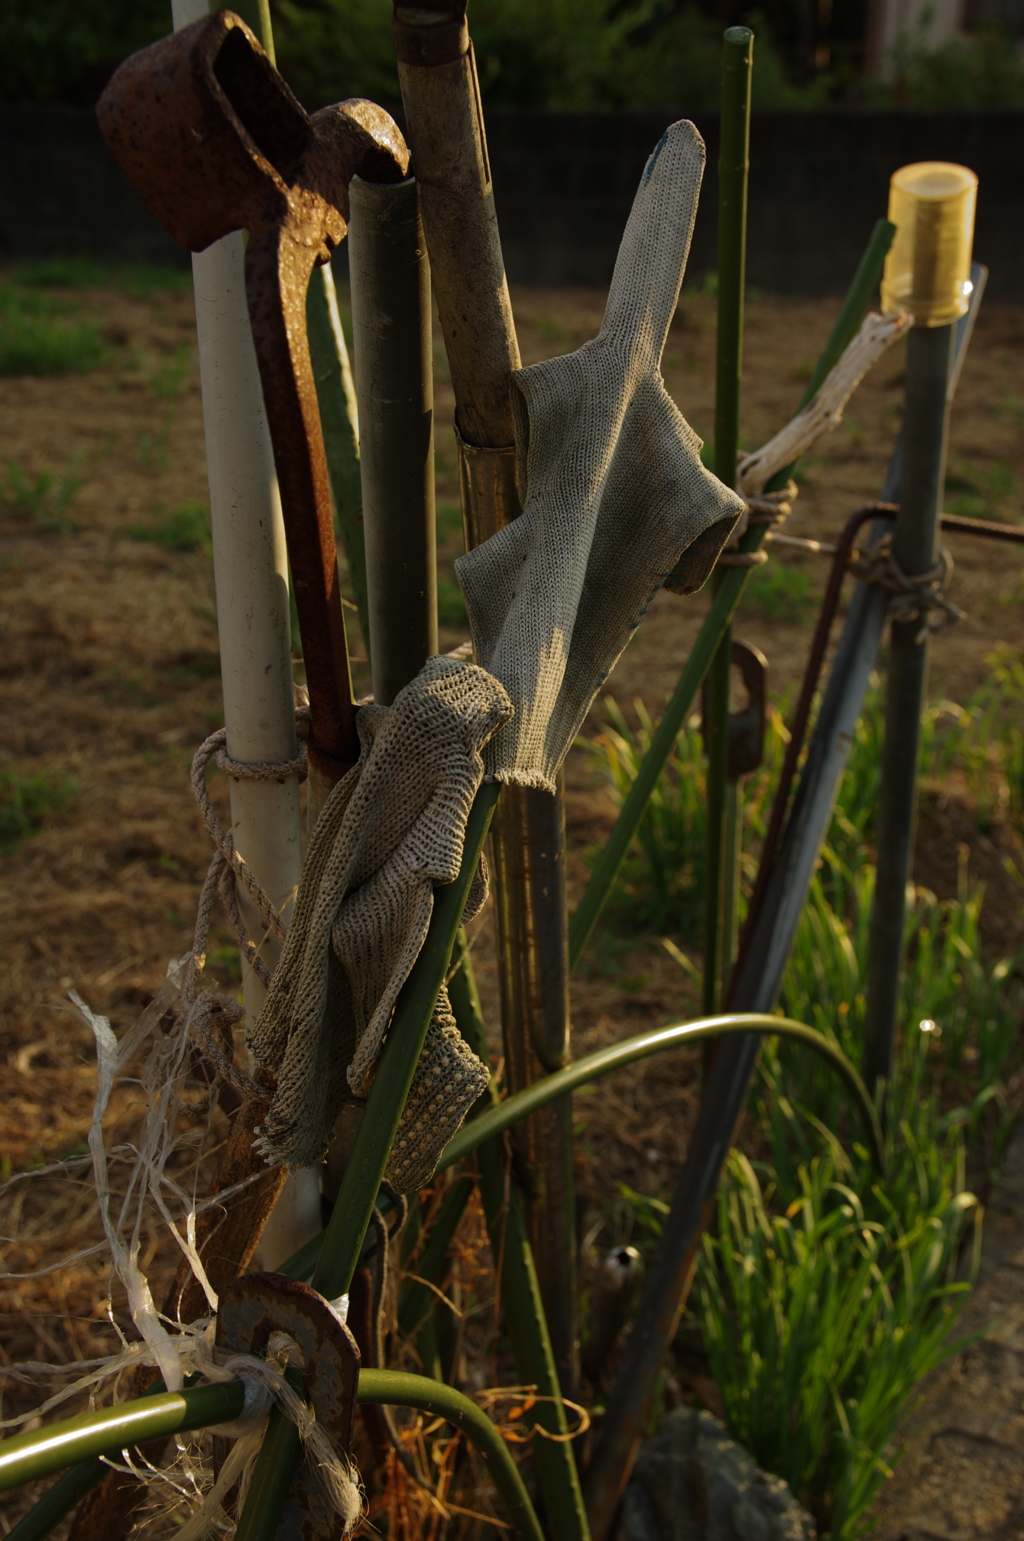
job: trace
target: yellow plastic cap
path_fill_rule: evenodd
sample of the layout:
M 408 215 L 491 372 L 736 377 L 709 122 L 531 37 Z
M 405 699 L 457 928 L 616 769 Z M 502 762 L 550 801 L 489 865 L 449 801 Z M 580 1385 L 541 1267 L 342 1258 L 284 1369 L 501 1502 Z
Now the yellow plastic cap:
M 970 273 L 978 176 L 966 167 L 947 162 L 922 162 L 903 167 L 891 176 L 888 218 L 898 228 L 885 263 L 881 287 L 882 309 L 886 314 L 900 309 L 912 312 L 916 324 L 931 327 L 950 324 L 966 312 L 971 288 Z

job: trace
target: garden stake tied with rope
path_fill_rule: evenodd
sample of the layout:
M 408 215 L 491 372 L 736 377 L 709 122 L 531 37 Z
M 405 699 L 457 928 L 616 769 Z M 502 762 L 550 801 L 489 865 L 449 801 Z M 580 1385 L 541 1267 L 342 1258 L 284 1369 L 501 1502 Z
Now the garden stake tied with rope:
M 666 397 L 656 363 L 683 269 L 699 181 L 693 125 L 675 124 L 651 157 L 626 232 L 601 336 L 574 356 L 518 373 L 513 397 L 526 513 L 462 560 L 480 667 L 432 657 L 389 705 L 366 706 L 355 719 L 362 747 L 357 765 L 329 751 L 352 718 L 343 627 L 325 652 L 309 618 L 303 640 L 314 703 L 310 762 L 335 782 L 310 845 L 295 914 L 288 928 L 211 811 L 202 776 L 211 757 L 233 776 L 274 781 L 301 773 L 304 758 L 253 765 L 230 757 L 222 731 L 198 753 L 193 781 L 217 850 L 202 896 L 194 946 L 181 985 L 183 1014 L 210 1064 L 251 1104 L 270 1106 L 263 1147 L 296 1163 L 317 1158 L 345 1095 L 367 1104 L 307 1289 L 271 1273 L 212 1286 L 196 1247 L 193 1209 L 184 1248 L 191 1283 L 202 1283 L 216 1326 L 190 1325 L 175 1346 L 147 1306 L 148 1348 L 176 1384 L 189 1360 L 218 1386 L 186 1387 L 170 1407 L 130 1403 L 116 1438 L 145 1437 L 222 1422 L 216 1438 L 236 1440 L 182 1538 L 200 1537 L 262 1440 L 236 1534 L 243 1541 L 283 1534 L 325 1538 L 355 1524 L 360 1502 L 345 1463 L 353 1399 L 418 1407 L 453 1423 L 477 1442 L 519 1532 L 541 1541 L 538 1519 L 498 1433 L 476 1405 L 438 1383 L 374 1368 L 361 1373 L 342 1318 L 385 1171 L 410 1190 L 479 1145 L 480 1181 L 495 1257 L 509 1259 L 518 1288 L 504 1300 L 525 1386 L 485 1393 L 485 1400 L 522 1395 L 505 1424 L 529 1420 L 551 1535 L 586 1537 L 567 1426 L 528 1242 L 496 1139 L 500 1131 L 611 1068 L 686 1040 L 777 1031 L 831 1058 L 861 1109 L 876 1162 L 881 1160 L 881 1132 L 863 1083 L 841 1053 L 809 1027 L 752 1012 L 664 1029 L 560 1069 L 483 1114 L 440 1149 L 487 1081 L 483 1035 L 451 1017 L 445 985 L 457 929 L 483 895 L 478 863 L 500 781 L 522 791 L 552 788 L 574 732 L 642 612 L 634 602 L 666 580 L 684 593 L 700 585 L 744 504 L 754 529 L 737 536 L 742 568 L 793 497 L 768 479 L 839 418 L 857 350 L 853 344 L 807 413 L 739 469 L 739 498 L 701 468 L 695 440 Z M 311 253 L 288 251 L 293 189 L 320 197 L 319 179 L 278 175 L 295 148 L 296 114 L 236 17 L 224 14 L 191 30 L 218 45 L 200 57 L 203 90 L 227 90 L 251 152 L 268 128 L 255 117 L 270 104 L 278 154 L 267 158 L 277 199 L 262 257 L 304 290 Z M 248 1030 L 258 1058 L 279 1072 L 276 1088 L 244 1075 L 231 1060 L 228 1030 L 240 1014 L 232 1001 L 199 992 L 212 899 L 219 892 L 250 967 L 270 990 L 266 1009 Z M 629 548 L 628 593 L 599 659 L 588 655 L 595 595 L 608 596 L 624 562 L 608 532 L 640 466 L 659 465 L 663 483 L 643 499 L 659 556 Z M 292 480 L 275 433 L 282 483 L 315 485 L 324 622 L 333 615 L 316 439 L 301 389 L 307 466 Z M 107 1097 L 114 1064 L 153 1029 L 153 1012 L 117 1046 L 109 1025 L 81 1007 L 95 1034 Z M 945 607 L 936 570 L 908 578 L 890 565 L 889 580 L 907 609 Z M 272 975 L 245 929 L 236 883 L 285 949 Z M 583 479 L 545 436 L 571 402 L 585 447 Z M 101 1416 L 64 1430 L 68 1450 L 117 1450 Z M 306 1407 L 279 1363 L 285 1332 L 304 1352 Z M 626 375 L 614 420 L 600 347 L 620 329 L 614 366 Z M 898 314 L 857 338 L 873 361 L 908 322 Z M 330 954 L 345 965 L 344 1038 L 324 978 Z M 58 1461 L 31 1438 L 21 1451 L 0 1446 L 0 1461 Z M 314 210 L 327 252 L 338 236 L 338 203 Z M 515 564 L 533 566 L 536 580 L 560 573 L 563 588 L 537 581 L 516 592 Z M 468 954 L 463 954 L 456 1017 L 473 1001 Z M 180 1075 L 189 1035 L 180 1028 L 170 1048 Z M 268 374 L 264 380 L 272 417 L 284 398 Z M 126 1283 L 136 1265 L 109 1236 Z M 460 58 L 468 45 L 462 14 L 454 36 Z M 370 103 L 347 117 L 380 123 Z M 330 1493 L 316 1493 L 316 1471 L 328 1471 Z M 351 149 L 351 128 L 337 125 L 340 147 Z M 295 1472 L 300 1437 L 308 1443 L 306 1464 Z M 173 980 L 160 999 L 162 1011 L 179 992 Z M 452 40 L 438 25 L 441 56 Z

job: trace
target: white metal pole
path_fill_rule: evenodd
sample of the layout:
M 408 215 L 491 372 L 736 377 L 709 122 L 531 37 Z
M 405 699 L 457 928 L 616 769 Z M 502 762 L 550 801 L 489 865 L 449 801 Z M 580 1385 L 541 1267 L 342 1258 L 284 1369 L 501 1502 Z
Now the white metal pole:
M 246 301 L 243 236 L 239 231 L 192 258 L 208 474 L 219 641 L 228 755 L 240 762 L 286 761 L 296 756 L 286 544 L 278 487 Z M 282 781 L 231 780 L 231 824 L 234 844 L 276 906 L 286 904 L 298 884 L 302 860 L 301 823 L 297 780 Z M 262 1266 L 273 1268 L 321 1229 L 318 1172 L 314 1169 L 292 1175 L 263 1233 Z M 209 14 L 208 0 L 171 0 L 175 31 Z M 248 1020 L 254 1020 L 262 1005 L 265 990 L 243 962 L 244 1001 Z M 245 910 L 255 940 L 263 933 L 257 915 Z M 268 963 L 275 959 L 269 940 L 262 949 Z

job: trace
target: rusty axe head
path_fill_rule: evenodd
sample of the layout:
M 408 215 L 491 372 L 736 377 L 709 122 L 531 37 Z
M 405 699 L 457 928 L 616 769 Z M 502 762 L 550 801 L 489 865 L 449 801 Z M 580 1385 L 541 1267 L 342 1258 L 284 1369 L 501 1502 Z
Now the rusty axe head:
M 348 185 L 354 173 L 377 182 L 399 181 L 408 174 L 409 153 L 398 127 L 384 110 L 357 97 L 308 115 L 271 63 L 253 33 L 235 13 L 224 9 L 132 55 L 116 70 L 97 107 L 102 134 L 130 179 L 176 242 L 196 252 L 236 229 L 258 231 L 273 225 L 298 223 L 322 262 L 345 235 L 348 216 Z

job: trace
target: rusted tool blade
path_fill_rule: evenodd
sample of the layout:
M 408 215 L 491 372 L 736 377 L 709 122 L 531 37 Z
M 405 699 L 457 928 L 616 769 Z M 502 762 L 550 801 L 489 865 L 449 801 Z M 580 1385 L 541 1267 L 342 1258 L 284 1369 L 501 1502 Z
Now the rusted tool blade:
M 341 1457 L 350 1449 L 354 1405 L 357 1391 L 360 1355 L 352 1334 L 318 1293 L 303 1283 L 272 1273 L 253 1273 L 231 1283 L 220 1293 L 215 1340 L 220 1351 L 265 1357 L 272 1334 L 284 1333 L 294 1341 L 302 1357 L 305 1393 L 316 1419 Z M 311 1479 L 314 1474 L 300 1466 L 289 1489 L 277 1536 L 293 1541 L 335 1541 L 339 1531 L 339 1516 L 324 1499 L 324 1484 Z
M 379 182 L 399 181 L 408 173 L 409 155 L 400 131 L 388 114 L 371 103 L 355 98 L 310 115 L 299 104 L 245 23 L 231 11 L 221 11 L 135 54 L 120 66 L 101 97 L 97 115 L 106 141 L 137 189 L 176 241 L 195 252 L 238 228 L 250 232 L 246 258 L 247 298 L 280 486 L 312 714 L 311 757 L 325 774 L 336 780 L 358 755 L 325 455 L 305 326 L 305 292 L 314 266 L 327 261 L 347 232 L 349 182 L 354 174 Z

